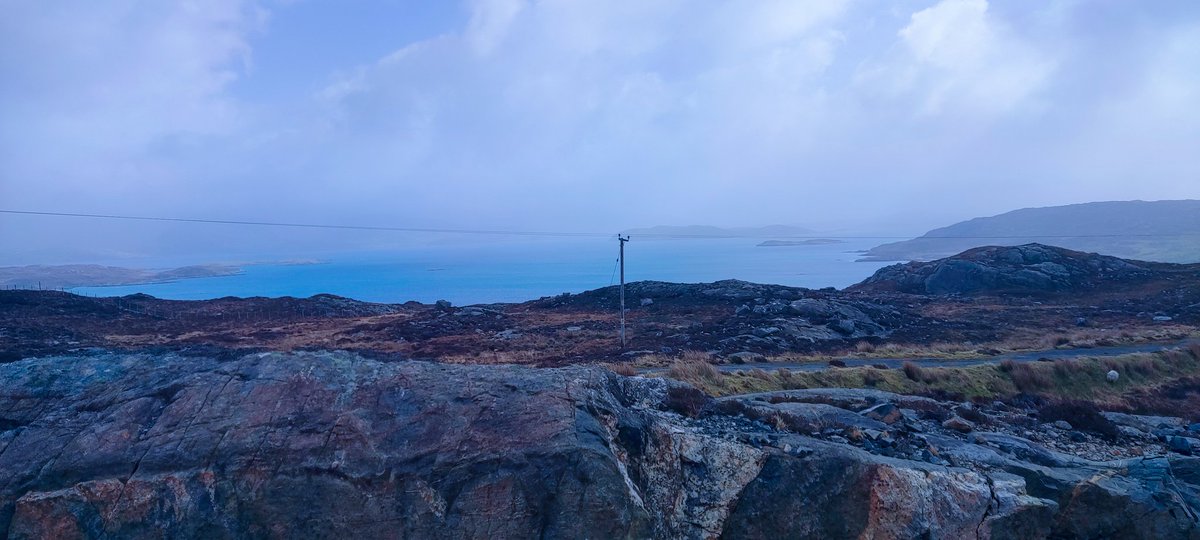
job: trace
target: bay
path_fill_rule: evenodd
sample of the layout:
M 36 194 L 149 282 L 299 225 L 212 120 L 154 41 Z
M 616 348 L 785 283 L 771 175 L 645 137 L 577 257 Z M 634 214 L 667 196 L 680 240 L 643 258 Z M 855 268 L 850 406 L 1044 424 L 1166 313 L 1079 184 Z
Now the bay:
M 81 287 L 73 290 L 82 294 L 109 296 L 143 293 L 166 299 L 193 300 L 233 296 L 304 297 L 326 293 L 367 301 L 389 302 L 449 300 L 457 305 L 523 301 L 569 292 L 574 293 L 616 284 L 616 239 L 583 238 L 530 241 L 437 245 L 369 252 L 342 253 L 325 256 L 321 264 L 248 264 L 239 275 L 181 280 L 176 282 L 107 287 Z M 860 251 L 874 245 L 869 239 L 828 245 L 759 247 L 760 239 L 634 239 L 626 245 L 626 281 L 651 280 L 692 283 L 730 279 L 813 288 L 844 287 L 860 281 L 888 263 L 856 262 Z M 288 254 L 297 259 L 310 254 Z

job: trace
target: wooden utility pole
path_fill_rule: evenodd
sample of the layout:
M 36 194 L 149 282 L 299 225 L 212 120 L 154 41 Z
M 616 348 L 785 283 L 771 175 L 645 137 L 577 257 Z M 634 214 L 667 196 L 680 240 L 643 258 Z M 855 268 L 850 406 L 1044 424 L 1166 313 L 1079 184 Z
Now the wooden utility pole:
M 625 293 L 624 244 L 629 241 L 629 236 L 622 237 L 618 233 L 619 248 L 620 284 L 620 333 L 621 347 L 625 349 L 626 345 L 625 310 Z

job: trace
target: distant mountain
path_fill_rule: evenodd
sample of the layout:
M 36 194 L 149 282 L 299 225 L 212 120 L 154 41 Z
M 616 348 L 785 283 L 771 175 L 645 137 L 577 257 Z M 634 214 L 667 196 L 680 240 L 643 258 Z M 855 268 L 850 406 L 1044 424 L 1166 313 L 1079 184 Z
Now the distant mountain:
M 674 226 L 659 225 L 653 227 L 629 229 L 622 233 L 634 236 L 661 236 L 709 238 L 707 237 L 730 238 L 747 237 L 756 238 L 781 238 L 811 235 L 816 231 L 801 227 L 785 225 L 772 225 L 757 227 L 740 227 L 726 228 L 702 225 Z
M 931 231 L 915 239 L 881 245 L 869 250 L 862 260 L 880 261 L 903 260 L 927 261 L 950 256 L 979 246 L 1011 246 L 1033 243 L 1049 244 L 1074 250 L 1098 253 L 1130 259 L 1179 263 L 1200 262 L 1200 200 L 1173 200 L 1169 201 L 1121 201 L 1088 203 L 1063 206 L 1022 209 L 991 217 L 977 218 Z

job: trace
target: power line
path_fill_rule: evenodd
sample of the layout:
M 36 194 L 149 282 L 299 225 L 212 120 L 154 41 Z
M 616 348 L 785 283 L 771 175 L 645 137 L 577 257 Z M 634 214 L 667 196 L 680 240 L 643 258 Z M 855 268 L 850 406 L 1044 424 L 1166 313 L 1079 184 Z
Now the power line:
M 255 221 L 241 220 L 232 220 L 121 215 L 5 210 L 0 210 L 0 213 L 26 215 L 143 221 L 259 226 L 321 229 L 432 233 L 526 236 L 581 237 L 609 237 L 614 235 L 606 233 L 525 231 L 471 229 L 454 229 L 411 227 L 370 226 Z
M 303 223 L 170 217 L 13 210 L 0 209 L 1 214 L 160 222 L 168 222 L 296 228 L 398 232 L 540 237 L 575 237 L 612 238 L 613 233 L 589 232 L 535 231 L 379 226 Z M 917 238 L 928 240 L 959 239 L 976 240 L 1114 238 L 1169 238 L 1200 237 L 1200 233 L 1178 233 L 1172 234 L 1150 233 L 1076 234 L 958 235 L 954 236 L 834 235 L 706 234 L 645 233 L 635 235 L 640 238 L 657 239 L 779 239 L 812 240 L 826 239 L 837 240 L 904 240 Z

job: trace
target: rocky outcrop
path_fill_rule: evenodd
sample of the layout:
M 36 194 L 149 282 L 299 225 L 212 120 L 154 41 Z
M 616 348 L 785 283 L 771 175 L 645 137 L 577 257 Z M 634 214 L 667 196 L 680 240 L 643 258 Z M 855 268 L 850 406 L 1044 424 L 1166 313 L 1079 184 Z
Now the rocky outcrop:
M 1200 459 L 1176 456 L 1099 463 L 1057 454 L 1021 438 L 1000 434 L 901 433 L 911 422 L 879 404 L 890 404 L 907 415 L 946 406 L 936 401 L 877 392 L 813 391 L 765 394 L 710 401 L 695 418 L 669 411 L 670 380 L 622 377 L 597 368 L 536 369 L 371 361 L 343 353 L 257 354 L 231 360 L 184 356 L 110 355 L 29 359 L 0 366 L 0 533 L 9 538 L 151 537 L 690 538 L 845 538 L 1038 538 L 1059 537 L 1198 538 Z M 917 459 L 882 450 L 886 439 L 922 442 L 937 459 Z M 880 444 L 857 446 L 830 440 L 829 432 L 869 432 Z
M 915 262 L 889 266 L 878 271 L 871 277 L 849 289 L 862 292 L 898 292 L 935 295 L 952 294 L 962 295 L 1011 294 L 1083 293 L 1117 285 L 1127 286 L 1173 273 L 1196 273 L 1197 265 L 1174 265 L 1127 260 L 1038 244 L 1028 244 L 1014 247 L 984 247 L 972 249 L 955 256 L 930 262 Z

